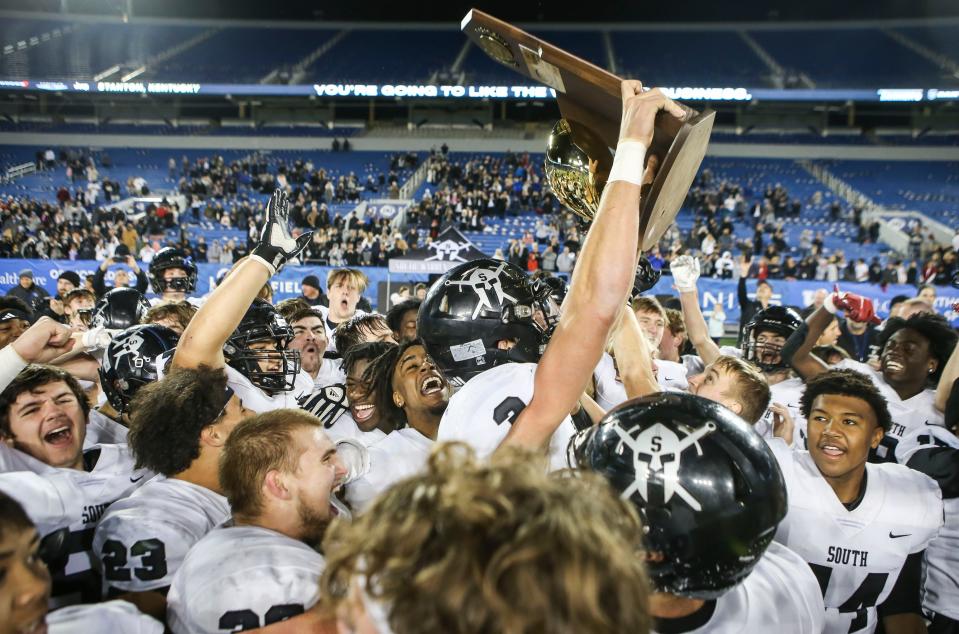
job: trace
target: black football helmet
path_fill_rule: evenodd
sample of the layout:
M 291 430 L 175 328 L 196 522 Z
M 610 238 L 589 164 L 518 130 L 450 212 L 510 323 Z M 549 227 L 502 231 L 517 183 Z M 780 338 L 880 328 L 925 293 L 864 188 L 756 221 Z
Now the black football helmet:
M 802 325 L 803 321 L 799 314 L 793 309 L 783 306 L 770 306 L 757 312 L 744 328 L 741 346 L 743 358 L 758 367 L 764 372 L 773 372 L 785 369 L 789 366 L 782 360 L 781 353 L 783 346 L 767 342 L 757 343 L 757 338 L 761 332 L 772 332 L 787 339 Z M 776 361 L 767 360 L 779 357 Z
M 257 297 L 250 306 L 236 329 L 224 345 L 224 354 L 228 364 L 248 378 L 255 385 L 270 394 L 292 390 L 301 366 L 299 350 L 287 350 L 289 342 L 294 338 L 292 329 L 271 304 Z M 271 350 L 251 349 L 249 346 L 259 342 L 273 342 L 276 348 Z
M 94 309 L 90 324 L 91 328 L 103 328 L 109 330 L 125 330 L 140 323 L 150 308 L 150 305 L 142 293 L 133 288 L 122 287 L 110 290 L 99 299 Z
M 563 278 L 556 276 L 546 277 L 540 278 L 540 283 L 544 284 L 550 288 L 550 294 L 557 307 L 561 306 L 568 293 L 568 284 Z
M 122 413 L 126 411 L 133 396 L 143 385 L 158 380 L 159 376 L 157 365 L 163 355 L 176 347 L 179 336 L 172 330 L 164 326 L 153 324 L 144 324 L 128 328 L 114 337 L 104 353 L 99 370 L 100 382 L 108 401 L 117 412 Z
M 641 256 L 637 264 L 631 296 L 634 297 L 642 294 L 655 286 L 659 281 L 661 277 L 661 270 L 654 268 L 651 262 L 645 256 Z
M 691 394 L 668 392 L 630 400 L 611 410 L 597 426 L 578 432 L 569 443 L 570 464 L 597 472 L 606 478 L 621 497 L 633 503 L 641 515 L 648 551 L 662 555 L 662 561 L 647 563 L 651 578 L 660 591 L 698 599 L 715 599 L 745 579 L 763 555 L 787 509 L 786 487 L 778 463 L 766 443 L 748 424 L 722 405 Z
M 192 258 L 179 249 L 172 247 L 166 247 L 158 251 L 149 265 L 149 279 L 154 292 L 161 294 L 167 291 L 175 291 L 187 293 L 193 293 L 196 288 L 198 269 Z M 178 268 L 186 271 L 186 277 L 172 278 L 168 280 L 163 278 L 163 271 Z
M 542 282 L 530 280 L 522 270 L 507 262 L 491 259 L 479 259 L 462 264 L 448 271 L 432 286 L 420 307 L 417 322 L 417 331 L 431 357 L 452 383 L 460 385 L 474 375 L 506 362 L 537 362 L 542 354 L 558 318 L 558 310 L 551 298 L 552 289 Z M 517 344 L 509 350 L 498 349 L 497 342 L 501 340 L 515 340 Z

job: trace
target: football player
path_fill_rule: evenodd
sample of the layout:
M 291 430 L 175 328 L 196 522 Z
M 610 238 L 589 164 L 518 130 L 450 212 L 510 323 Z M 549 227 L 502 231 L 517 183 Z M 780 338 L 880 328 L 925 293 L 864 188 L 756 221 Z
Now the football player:
M 920 583 L 923 552 L 943 525 L 943 505 L 939 486 L 930 478 L 905 466 L 888 463 L 876 464 L 866 463 L 871 450 L 876 448 L 892 422 L 884 397 L 867 376 L 850 369 L 832 369 L 808 380 L 801 404 L 808 426 L 808 450 L 794 450 L 777 440 L 769 442 L 783 471 L 788 493 L 789 511 L 775 538 L 801 556 L 809 564 L 818 579 L 826 607 L 826 634 L 874 632 L 881 618 L 884 631 L 890 634 L 923 632 L 920 601 Z
M 340 360 L 324 358 L 328 343 L 327 335 L 323 320 L 315 311 L 308 307 L 294 311 L 287 319 L 293 331 L 293 338 L 290 342 L 289 349 L 300 351 L 301 365 L 302 369 L 312 377 L 316 388 L 323 388 L 329 385 L 345 383 L 345 377 Z
M 602 355 L 608 337 L 633 286 L 639 249 L 639 209 L 641 184 L 652 182 L 659 162 L 645 157 L 652 140 L 653 122 L 658 113 L 681 120 L 686 116 L 683 110 L 656 89 L 645 91 L 640 82 L 628 80 L 621 83 L 623 115 L 616 155 L 595 216 L 581 252 L 558 323 L 549 285 L 530 282 L 523 272 L 503 261 L 481 260 L 460 265 L 445 274 L 431 288 L 419 311 L 417 330 L 429 353 L 447 377 L 466 384 L 452 397 L 440 425 L 438 440 L 464 440 L 486 455 L 509 437 L 507 444 L 549 449 L 553 467 L 563 468 L 565 447 L 575 428 L 569 416 L 578 403 Z
M 197 312 L 197 307 L 189 302 L 172 302 L 152 307 L 142 319 L 142 323 L 150 323 L 164 326 L 175 332 L 178 336 L 181 335 Z
M 151 288 L 159 297 L 152 299 L 151 304 L 156 305 L 162 303 L 187 301 L 197 306 L 203 304 L 200 298 L 191 296 L 196 290 L 198 271 L 192 257 L 186 255 L 182 250 L 172 247 L 165 247 L 156 253 L 149 265 L 149 277 Z
M 64 474 L 61 478 L 75 481 L 82 492 L 79 505 L 70 500 L 59 526 L 69 526 L 68 550 L 62 566 L 54 571 L 53 597 L 56 605 L 94 601 L 100 597 L 100 582 L 92 566 L 92 537 L 96 523 L 109 504 L 130 494 L 149 474 L 147 470 L 135 469 L 133 458 L 125 444 L 102 444 L 83 450 L 90 409 L 82 389 L 75 378 L 62 370 L 50 366 L 30 365 L 20 372 L 0 395 L 0 434 L 4 442 L 38 462 Z M 49 506 L 64 507 L 61 492 L 49 490 L 49 483 L 36 481 L 36 473 L 16 472 L 0 486 L 23 505 L 32 516 L 46 516 Z
M 175 368 L 161 380 L 144 386 L 129 404 L 132 412 L 129 442 L 138 465 L 159 474 L 129 497 L 112 504 L 96 526 L 93 543 L 103 581 L 104 596 L 115 596 L 122 593 L 154 591 L 165 594 L 187 551 L 208 532 L 229 518 L 230 509 L 219 482 L 218 461 L 227 438 L 239 421 L 253 415 L 227 386 L 226 376 L 222 369 L 198 368 Z
M 622 498 L 634 504 L 642 519 L 646 565 L 656 590 L 649 601 L 656 633 L 725 633 L 781 631 L 797 634 L 822 632 L 824 608 L 816 578 L 801 557 L 771 540 L 787 509 L 786 489 L 774 456 L 747 423 L 716 403 L 692 395 L 670 392 L 631 400 L 609 413 L 599 425 L 578 433 L 569 447 L 569 465 L 602 474 Z
M 347 375 L 346 392 L 349 402 L 349 412 L 358 429 L 364 434 L 369 434 L 363 444 L 368 444 L 372 440 L 379 441 L 388 433 L 395 429 L 396 421 L 390 419 L 387 412 L 376 406 L 378 402 L 375 391 L 375 386 L 369 379 L 366 370 L 380 355 L 395 347 L 394 343 L 380 342 L 366 342 L 351 347 L 342 361 Z M 337 431 L 333 436 L 338 438 L 341 434 Z
M 956 344 L 957 334 L 943 317 L 935 314 L 921 313 L 907 319 L 891 318 L 884 325 L 880 338 L 880 370 L 876 370 L 867 364 L 848 359 L 834 366 L 854 370 L 867 375 L 887 401 L 892 421 L 874 455 L 875 460 L 892 460 L 898 440 L 911 430 L 922 425 L 943 425 L 943 414 L 936 406 L 936 385 Z M 845 310 L 848 319 L 867 322 L 875 319 L 871 301 L 857 295 L 836 291 L 827 297 L 822 307 L 810 316 L 790 341 L 786 353 L 795 369 L 807 380 L 827 371 L 828 366 L 811 354 L 812 347 L 837 310 Z
M 219 479 L 232 510 L 232 522 L 210 532 L 193 546 L 173 578 L 168 597 L 168 624 L 174 633 L 213 633 L 253 629 L 285 620 L 311 608 L 318 601 L 318 581 L 324 567 L 323 557 L 310 546 L 319 546 L 329 521 L 339 513 L 332 500 L 334 491 L 342 485 L 347 472 L 337 454 L 336 448 L 323 431 L 320 421 L 304 411 L 287 409 L 263 413 L 239 423 L 228 438 L 221 457 Z
M 240 262 L 207 299 L 181 337 L 172 362 L 174 367 L 196 368 L 203 365 L 213 368 L 226 368 L 229 386 L 250 410 L 262 412 L 284 407 L 297 407 L 296 398 L 312 391 L 313 378 L 299 369 L 299 352 L 286 349 L 293 332 L 272 306 L 264 300 L 257 299 L 257 295 L 268 281 L 287 261 L 304 249 L 312 234 L 308 232 L 295 239 L 290 234 L 288 217 L 289 205 L 287 192 L 276 190 L 268 204 L 267 215 L 259 241 L 248 258 Z
M 766 439 L 775 436 L 775 429 L 782 426 L 787 412 L 798 432 L 794 436 L 795 443 L 805 443 L 805 422 L 802 418 L 799 403 L 803 388 L 802 378 L 793 376 L 783 354 L 783 348 L 787 340 L 803 323 L 797 311 L 781 306 L 770 306 L 758 309 L 744 327 L 740 347 L 719 347 L 709 336 L 708 329 L 699 304 L 697 283 L 700 273 L 700 261 L 692 256 L 684 255 L 674 259 L 670 266 L 676 288 L 679 292 L 685 324 L 690 339 L 705 366 L 711 364 L 721 355 L 739 356 L 756 367 L 765 375 L 770 389 L 772 405 L 757 424 L 757 432 Z
M 21 300 L 15 297 L 0 297 L 0 347 L 4 347 L 15 340 L 25 331 L 29 328 L 32 318 L 32 313 L 29 307 Z
M 334 336 L 338 343 L 337 350 L 340 356 L 345 356 L 353 346 L 365 342 L 378 342 L 397 343 L 389 326 L 384 316 L 378 313 L 368 313 L 357 315 L 339 324 L 336 328 Z
M 421 301 L 416 299 L 409 299 L 393 306 L 386 315 L 387 322 L 393 333 L 394 340 L 398 342 L 410 341 L 417 338 L 416 326 L 416 322 Z M 562 302 L 557 302 L 558 306 Z
M 0 632 L 7 634 L 30 634 L 44 632 L 135 632 L 139 634 L 161 634 L 165 631 L 161 623 L 139 612 L 133 604 L 125 601 L 111 601 L 104 603 L 67 607 L 48 613 L 48 605 L 51 592 L 51 577 L 45 560 L 50 553 L 33 523 L 16 500 L 0 491 Z
M 96 304 L 96 299 L 94 294 L 86 289 L 80 288 L 70 292 L 66 296 L 64 300 L 64 312 L 68 325 L 75 331 L 85 331 L 89 327 Z
M 928 628 L 929 634 L 949 634 L 959 631 L 959 538 L 959 439 L 945 428 L 936 426 L 921 426 L 904 436 L 896 447 L 896 461 L 929 476 L 937 481 L 942 492 L 945 511 L 944 525 L 938 536 L 930 542 L 926 550 L 923 565 L 922 590 L 922 605 L 925 616 L 931 621 Z
M 429 357 L 421 341 L 412 340 L 391 348 L 373 361 L 364 373 L 372 387 L 377 409 L 393 422 L 395 429 L 368 448 L 369 469 L 364 476 L 351 482 L 346 489 L 345 498 L 356 512 L 360 512 L 368 506 L 374 497 L 399 480 L 419 472 L 424 466 L 435 441 L 441 418 L 448 404 L 451 390 L 446 380 Z
M 473 634 L 479 632 L 559 632 L 605 634 L 649 632 L 648 585 L 642 562 L 635 554 L 641 547 L 641 527 L 634 510 L 613 495 L 599 478 L 571 478 L 546 474 L 541 456 L 511 449 L 482 462 L 460 444 L 439 447 L 421 472 L 389 488 L 356 522 L 334 521 L 323 544 L 328 566 L 322 580 L 323 602 L 337 606 L 343 630 L 372 634 Z
M 363 293 L 366 289 L 369 282 L 367 277 L 360 271 L 353 269 L 345 268 L 331 270 L 327 276 L 328 306 L 315 306 L 314 308 L 321 316 L 327 329 L 328 348 L 332 352 L 338 351 L 335 338 L 335 331 L 338 325 L 356 316 L 362 316 L 366 312 L 357 308 Z

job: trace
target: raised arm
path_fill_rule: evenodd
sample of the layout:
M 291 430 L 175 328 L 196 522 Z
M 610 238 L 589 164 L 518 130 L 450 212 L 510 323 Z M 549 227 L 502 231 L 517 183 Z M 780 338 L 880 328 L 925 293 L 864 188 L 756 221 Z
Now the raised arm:
M 651 348 L 634 312 L 630 307 L 626 306 L 623 310 L 622 317 L 612 336 L 612 345 L 616 360 L 616 365 L 628 398 L 632 399 L 661 391 L 653 370 Z
M 688 337 L 705 365 L 712 363 L 721 354 L 719 346 L 715 343 L 709 335 L 708 327 L 699 305 L 698 290 L 696 285 L 700 272 L 700 261 L 692 256 L 684 255 L 678 257 L 671 263 L 670 268 L 674 278 L 674 286 L 679 291 L 684 323 L 686 327 Z
M 286 262 L 304 248 L 311 238 L 312 232 L 308 232 L 294 240 L 290 234 L 288 223 L 288 201 L 286 192 L 277 189 L 270 201 L 267 210 L 267 218 L 258 243 L 249 258 L 242 261 L 213 292 L 194 317 L 180 338 L 173 360 L 174 366 L 194 368 L 202 364 L 216 368 L 225 366 L 222 347 L 238 325 L 262 287 Z
M 787 341 L 782 350 L 782 360 L 792 366 L 804 380 L 810 379 L 827 370 L 829 365 L 810 353 L 818 339 L 831 322 L 837 311 L 841 310 L 845 312 L 847 319 L 859 322 L 871 322 L 878 323 L 871 300 L 855 294 L 840 292 L 838 288 L 827 297 L 822 306 L 806 319 L 804 323 Z
M 655 115 L 664 109 L 666 116 L 685 117 L 683 110 L 657 90 L 644 92 L 639 81 L 623 81 L 623 114 L 616 157 L 595 218 L 585 241 L 558 324 L 536 370 L 533 398 L 514 423 L 504 443 L 536 448 L 545 446 L 557 427 L 575 406 L 602 354 L 610 331 L 632 287 L 638 255 L 640 188 L 644 181 L 644 155 L 652 140 Z M 648 180 L 657 166 L 651 158 L 645 176 Z
M 935 401 L 935 406 L 939 411 L 944 412 L 946 408 L 946 405 L 955 383 L 959 378 L 959 344 L 954 349 L 943 371 L 937 386 Z

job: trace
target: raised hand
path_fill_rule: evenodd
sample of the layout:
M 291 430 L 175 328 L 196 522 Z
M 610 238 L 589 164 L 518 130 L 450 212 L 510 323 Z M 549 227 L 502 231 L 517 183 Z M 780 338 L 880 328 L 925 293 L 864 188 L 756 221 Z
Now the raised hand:
M 643 143 L 648 149 L 652 142 L 655 117 L 661 110 L 682 121 L 687 116 L 685 110 L 662 93 L 659 89 L 645 90 L 641 82 L 634 80 L 626 80 L 621 83 L 621 89 L 623 102 L 622 117 L 619 141 L 637 141 Z
M 697 281 L 700 275 L 701 266 L 699 260 L 693 256 L 687 255 L 682 255 L 673 259 L 669 266 L 672 273 L 676 289 L 681 292 L 695 292 L 697 289 Z
M 881 321 L 876 314 L 873 304 L 871 300 L 862 296 L 852 293 L 840 291 L 838 285 L 836 285 L 834 291 L 827 299 L 835 309 L 842 310 L 847 318 L 855 322 L 880 324 Z
M 76 342 L 71 336 L 71 328 L 59 323 L 48 317 L 44 316 L 19 336 L 11 345 L 24 361 L 32 363 L 45 363 L 61 356 L 70 351 Z
M 272 275 L 281 270 L 285 263 L 301 252 L 309 243 L 312 237 L 312 232 L 306 232 L 297 238 L 292 237 L 289 226 L 289 204 L 288 195 L 285 191 L 277 189 L 274 193 L 267 207 L 267 217 L 263 226 L 258 244 L 254 247 L 251 256 L 266 264 Z
M 752 263 L 751 258 L 747 258 L 746 256 L 743 256 L 740 261 L 740 276 L 744 278 L 748 278 Z

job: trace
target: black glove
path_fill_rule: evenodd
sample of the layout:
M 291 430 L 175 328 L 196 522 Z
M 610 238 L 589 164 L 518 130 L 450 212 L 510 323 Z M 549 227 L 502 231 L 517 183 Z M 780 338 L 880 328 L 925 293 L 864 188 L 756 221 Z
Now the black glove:
M 306 232 L 294 240 L 289 229 L 289 205 L 287 192 L 277 189 L 272 196 L 267 208 L 267 217 L 261 232 L 259 243 L 253 249 L 251 257 L 259 259 L 271 270 L 271 274 L 278 272 L 286 262 L 301 252 L 309 244 L 313 232 Z

